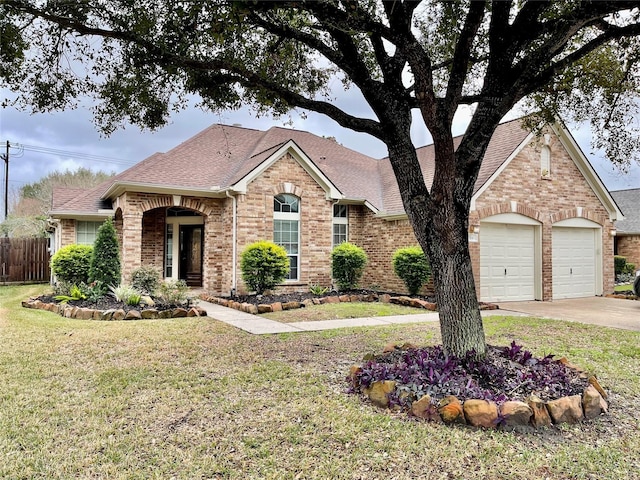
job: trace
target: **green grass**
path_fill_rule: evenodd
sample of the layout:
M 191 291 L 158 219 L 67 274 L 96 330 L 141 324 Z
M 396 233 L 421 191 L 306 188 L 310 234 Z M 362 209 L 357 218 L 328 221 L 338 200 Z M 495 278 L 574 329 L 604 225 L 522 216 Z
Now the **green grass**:
M 307 321 L 316 321 L 349 318 L 376 317 L 381 316 L 406 315 L 424 313 L 428 311 L 420 309 L 382 302 L 344 302 L 340 303 L 316 305 L 294 310 L 283 311 L 264 314 L 261 316 L 284 323 Z
M 514 339 L 536 354 L 555 353 L 598 373 L 600 381 L 610 392 L 610 413 L 590 422 L 524 434 L 454 428 L 418 422 L 371 407 L 356 396 L 344 394 L 344 379 L 349 367 L 370 351 L 380 351 L 388 342 L 439 343 L 437 324 L 344 329 L 313 333 L 253 336 L 211 319 L 197 318 L 127 322 L 102 322 L 65 319 L 48 312 L 20 308 L 19 302 L 43 287 L 0 287 L 0 478 L 23 479 L 196 479 L 362 479 L 385 478 L 408 479 L 633 479 L 640 470 L 640 427 L 636 410 L 640 400 L 640 333 L 571 323 L 518 317 L 492 317 L 484 320 L 488 342 L 503 345 Z
M 614 291 L 617 292 L 629 291 L 633 291 L 633 284 L 625 284 L 621 285 L 617 285 L 614 287 Z

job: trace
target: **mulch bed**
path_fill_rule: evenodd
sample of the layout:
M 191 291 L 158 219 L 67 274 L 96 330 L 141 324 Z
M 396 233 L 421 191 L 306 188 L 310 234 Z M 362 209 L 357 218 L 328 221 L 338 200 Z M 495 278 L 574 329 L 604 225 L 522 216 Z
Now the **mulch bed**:
M 327 292 L 321 295 L 316 295 L 310 292 L 285 293 L 279 294 L 275 293 L 271 294 L 257 295 L 236 295 L 223 298 L 240 303 L 246 303 L 255 305 L 279 303 L 298 302 L 302 303 L 304 300 L 331 296 L 350 295 L 382 295 L 386 294 L 395 297 L 401 296 L 405 295 L 389 292 L 385 292 L 362 289 L 341 291 L 340 292 L 334 291 Z M 415 298 L 429 302 L 435 303 L 435 296 L 413 296 L 410 298 Z

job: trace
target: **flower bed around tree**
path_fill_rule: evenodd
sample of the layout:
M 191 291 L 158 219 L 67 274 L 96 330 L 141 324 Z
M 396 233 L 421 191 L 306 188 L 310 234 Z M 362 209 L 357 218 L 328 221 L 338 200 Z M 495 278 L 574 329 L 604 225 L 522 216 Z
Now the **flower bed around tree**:
M 514 429 L 536 428 L 559 423 L 575 423 L 584 419 L 592 419 L 608 410 L 607 395 L 595 377 L 569 364 L 565 358 L 554 360 L 552 356 L 536 358 L 513 341 L 510 346 L 501 348 L 489 345 L 486 359 L 478 360 L 472 351 L 463 359 L 447 355 L 440 346 L 420 348 L 409 344 L 388 346 L 381 355 L 368 355 L 361 366 L 353 366 L 348 376 L 349 393 L 363 393 L 375 406 L 407 412 L 414 417 L 428 421 L 470 425 L 476 427 Z

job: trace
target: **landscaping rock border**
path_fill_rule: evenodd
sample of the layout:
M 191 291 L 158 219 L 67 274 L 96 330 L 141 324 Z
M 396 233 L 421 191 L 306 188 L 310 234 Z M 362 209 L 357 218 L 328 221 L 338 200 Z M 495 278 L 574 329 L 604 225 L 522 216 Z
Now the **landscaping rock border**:
M 123 309 L 116 309 L 102 310 L 78 307 L 66 304 L 50 303 L 43 302 L 40 300 L 31 298 L 22 302 L 23 308 L 28 308 L 44 310 L 56 313 L 66 318 L 88 320 L 111 321 L 153 319 L 162 319 L 188 317 L 198 317 L 207 316 L 207 312 L 200 307 L 196 306 L 185 308 L 176 308 L 164 310 L 159 310 L 152 308 L 138 310 L 134 309 L 127 311 Z
M 293 309 L 303 308 L 314 305 L 318 305 L 331 303 L 352 302 L 378 302 L 395 304 L 420 309 L 431 311 L 437 311 L 437 304 L 417 298 L 405 296 L 393 296 L 389 294 L 377 294 L 373 293 L 366 294 L 334 295 L 310 298 L 303 301 L 279 302 L 268 304 L 241 303 L 228 298 L 212 296 L 205 294 L 200 294 L 200 299 L 211 303 L 238 310 L 247 313 L 255 315 Z M 496 304 L 480 303 L 480 310 L 495 310 L 499 308 Z
M 451 425 L 460 424 L 478 428 L 493 429 L 498 428 L 511 431 L 523 431 L 565 423 L 571 424 L 593 419 L 602 414 L 608 412 L 607 393 L 600 385 L 596 377 L 569 363 L 565 357 L 560 362 L 579 373 L 584 378 L 588 378 L 588 384 L 581 395 L 566 396 L 554 400 L 544 401 L 532 394 L 525 402 L 512 400 L 499 405 L 494 402 L 482 399 L 468 399 L 463 402 L 453 395 L 447 396 L 435 404 L 428 394 L 411 403 L 409 414 L 418 419 Z M 367 388 L 363 388 L 358 381 L 358 375 L 362 369 L 359 365 L 352 365 L 348 378 L 355 390 L 361 392 L 378 408 L 389 408 L 389 394 L 393 392 L 396 386 L 396 382 L 388 380 L 374 382 Z M 390 343 L 382 352 L 386 353 L 399 349 L 404 350 L 417 347 L 407 343 L 402 345 Z

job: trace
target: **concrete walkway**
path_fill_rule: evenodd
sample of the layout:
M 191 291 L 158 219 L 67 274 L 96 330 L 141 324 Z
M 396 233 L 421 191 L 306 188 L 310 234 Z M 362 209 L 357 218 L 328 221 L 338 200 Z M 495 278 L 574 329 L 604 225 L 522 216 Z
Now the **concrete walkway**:
M 233 309 L 214 304 L 202 300 L 197 304 L 207 312 L 208 316 L 253 334 L 268 334 L 317 331 L 341 328 L 391 325 L 430 322 L 439 321 L 438 312 L 432 312 L 409 315 L 370 317 L 287 323 L 282 323 L 259 316 L 246 313 Z M 524 313 L 511 312 L 502 310 L 482 311 L 482 316 L 509 315 L 524 316 Z
M 519 312 L 533 317 L 557 319 L 636 331 L 640 331 L 640 301 L 602 297 L 588 297 L 584 298 L 556 300 L 549 302 L 534 301 L 516 302 L 503 302 L 499 304 L 501 309 Z

